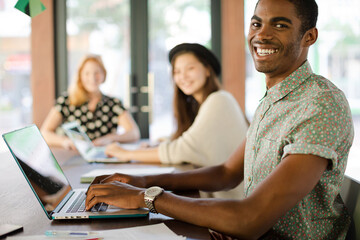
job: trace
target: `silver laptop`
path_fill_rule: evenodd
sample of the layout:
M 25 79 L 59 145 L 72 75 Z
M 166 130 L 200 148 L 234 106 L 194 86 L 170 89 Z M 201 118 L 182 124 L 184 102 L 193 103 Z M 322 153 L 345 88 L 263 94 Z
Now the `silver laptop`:
M 108 157 L 105 153 L 105 147 L 100 147 L 94 146 L 91 140 L 81 127 L 78 122 L 74 121 L 73 122 L 69 122 L 62 125 L 63 130 L 64 129 L 65 133 L 73 142 L 80 154 L 86 161 L 91 162 L 101 162 L 105 163 L 107 162 L 111 163 L 118 162 L 118 160 L 114 157 Z
M 148 215 L 148 209 L 127 210 L 108 205 L 102 203 L 97 205 L 90 211 L 85 210 L 85 196 L 86 189 L 73 189 L 63 172 L 61 168 L 44 139 L 36 125 L 33 125 L 1 135 L 36 197 L 44 210 L 49 219 L 72 219 L 128 217 L 139 217 Z

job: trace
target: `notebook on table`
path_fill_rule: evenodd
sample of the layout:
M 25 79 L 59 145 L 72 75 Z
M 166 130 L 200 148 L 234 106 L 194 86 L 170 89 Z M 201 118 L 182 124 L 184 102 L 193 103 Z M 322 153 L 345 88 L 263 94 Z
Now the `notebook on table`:
M 105 147 L 100 147 L 94 146 L 91 140 L 86 133 L 81 127 L 78 122 L 74 121 L 73 122 L 69 122 L 62 125 L 63 130 L 64 129 L 65 133 L 72 141 L 82 157 L 84 159 L 89 162 L 96 162 L 109 163 L 120 162 L 114 157 L 110 157 L 105 154 Z
M 86 189 L 73 189 L 70 184 L 59 164 L 55 158 L 36 125 L 32 125 L 2 135 L 3 138 L 13 157 L 27 181 L 33 192 L 43 209 L 49 219 L 75 219 L 98 218 L 133 217 L 140 217 L 148 215 L 148 209 L 143 209 L 127 210 L 104 204 L 99 204 L 90 211 L 85 211 L 84 202 Z
M 113 169 L 115 168 L 109 169 L 96 169 L 81 175 L 80 180 L 81 183 L 90 183 L 94 180 L 96 176 L 105 175 L 111 175 L 115 173 L 120 173 L 130 175 L 142 176 L 159 174 L 172 173 L 175 171 L 175 167 L 162 167 L 148 166 L 150 167 L 134 168 L 125 168 Z

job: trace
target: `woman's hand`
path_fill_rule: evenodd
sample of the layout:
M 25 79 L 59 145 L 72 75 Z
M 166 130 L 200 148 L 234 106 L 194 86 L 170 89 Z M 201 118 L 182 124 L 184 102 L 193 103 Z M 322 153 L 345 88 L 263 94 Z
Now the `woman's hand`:
M 127 162 L 131 160 L 131 159 L 127 157 L 128 153 L 129 152 L 118 145 L 120 144 L 115 143 L 111 143 L 113 144 L 108 145 L 105 150 L 105 154 L 109 156 L 110 157 L 116 157 L 119 161 L 123 162 Z
M 73 142 L 69 138 L 65 138 L 65 139 L 61 141 L 61 145 L 64 149 L 71 150 L 77 150 Z
M 124 183 L 117 181 L 111 181 L 113 182 L 102 184 L 95 184 L 90 186 L 87 192 L 86 203 L 86 210 L 90 209 L 96 204 L 101 202 L 122 208 L 129 209 L 135 209 L 143 207 L 146 207 L 144 201 L 144 189 L 140 188 Z

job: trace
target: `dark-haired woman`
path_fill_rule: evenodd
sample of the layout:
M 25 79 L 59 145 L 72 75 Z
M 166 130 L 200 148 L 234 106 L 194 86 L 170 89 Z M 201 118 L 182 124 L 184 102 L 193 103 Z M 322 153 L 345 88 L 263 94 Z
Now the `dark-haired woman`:
M 155 162 L 167 164 L 171 164 L 190 163 L 200 167 L 220 164 L 229 158 L 245 137 L 248 126 L 247 122 L 237 102 L 231 94 L 221 89 L 218 79 L 221 69 L 220 64 L 214 54 L 202 45 L 189 43 L 183 43 L 173 48 L 169 54 L 169 60 L 172 66 L 172 74 L 175 85 L 174 104 L 175 118 L 177 122 L 177 130 L 169 141 L 162 142 L 159 146 L 151 148 L 145 148 L 134 150 L 125 150 L 115 143 L 107 146 L 106 153 L 110 156 L 114 156 L 123 161 L 133 160 L 143 162 Z M 243 189 L 238 188 L 227 192 L 215 193 L 212 196 L 227 198 L 240 198 Z

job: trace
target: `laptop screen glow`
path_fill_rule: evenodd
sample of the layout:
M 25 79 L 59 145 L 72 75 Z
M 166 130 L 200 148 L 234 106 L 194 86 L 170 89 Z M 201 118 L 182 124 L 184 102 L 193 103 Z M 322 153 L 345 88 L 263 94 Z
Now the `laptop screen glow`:
M 29 184 L 31 185 L 32 189 L 48 214 L 53 211 L 56 207 L 71 189 L 71 187 L 63 172 L 49 148 L 36 125 L 34 125 L 2 135 L 11 152 L 21 169 Z

